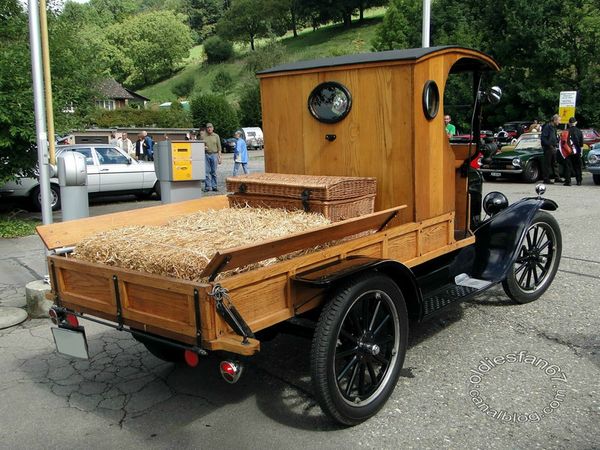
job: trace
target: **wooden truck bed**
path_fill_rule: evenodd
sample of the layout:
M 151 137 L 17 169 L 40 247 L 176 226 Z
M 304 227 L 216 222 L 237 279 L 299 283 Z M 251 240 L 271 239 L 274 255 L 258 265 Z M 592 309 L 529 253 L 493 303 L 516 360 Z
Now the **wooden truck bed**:
M 456 241 L 454 230 L 454 213 L 448 213 L 421 222 L 401 223 L 397 212 L 406 207 L 400 206 L 313 230 L 249 246 L 234 248 L 216 254 L 205 269 L 206 276 L 262 260 L 334 241 L 341 241 L 334 245 L 311 253 L 288 259 L 269 266 L 243 272 L 219 281 L 220 285 L 228 290 L 232 302 L 253 332 L 264 329 L 318 306 L 323 300 L 321 290 L 293 283 L 292 277 L 319 266 L 355 255 L 398 260 L 410 267 L 475 242 L 472 236 Z M 210 295 L 216 282 L 198 283 L 78 260 L 66 255 L 50 255 L 48 259 L 52 283 L 52 298 L 65 307 L 192 345 L 199 344 L 206 350 L 222 350 L 248 355 L 259 350 L 260 342 L 254 339 L 242 344 L 242 337 L 235 334 L 216 310 L 215 299 Z M 209 209 L 218 209 L 229 206 L 225 195 L 37 227 L 38 231 L 49 250 L 72 245 L 94 233 L 126 225 L 159 225 L 176 216 Z M 197 342 L 199 330 L 202 342 Z M 197 331 L 197 316 L 200 324 Z

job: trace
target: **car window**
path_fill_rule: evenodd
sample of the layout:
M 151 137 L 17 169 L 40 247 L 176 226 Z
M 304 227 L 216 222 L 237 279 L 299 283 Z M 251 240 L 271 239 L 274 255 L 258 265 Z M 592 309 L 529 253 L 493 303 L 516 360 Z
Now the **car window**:
M 96 152 L 97 152 L 100 164 L 128 164 L 129 161 L 128 158 L 115 149 L 109 147 L 105 148 L 101 147 L 96 147 Z
M 87 166 L 94 165 L 94 163 L 91 148 L 77 148 L 72 150 L 74 151 L 81 154 L 85 157 L 86 163 Z
M 541 147 L 541 143 L 540 139 L 536 137 L 537 138 L 531 138 L 521 139 L 517 144 L 515 147 L 515 151 L 516 150 L 539 149 Z

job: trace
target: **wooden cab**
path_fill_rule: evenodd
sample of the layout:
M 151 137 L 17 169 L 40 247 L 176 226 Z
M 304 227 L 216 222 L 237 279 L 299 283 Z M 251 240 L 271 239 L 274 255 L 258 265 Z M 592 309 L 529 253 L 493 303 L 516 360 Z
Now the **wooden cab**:
M 498 70 L 498 64 L 489 56 L 471 49 L 447 46 L 382 52 L 291 63 L 259 72 L 265 142 L 265 172 L 319 175 L 360 176 L 376 177 L 378 181 L 375 209 L 380 210 L 399 205 L 408 205 L 401 215 L 402 222 L 418 222 L 455 211 L 459 229 L 467 229 L 467 180 L 459 177 L 457 170 L 465 158 L 464 148 L 453 151 L 444 130 L 444 91 L 449 74 L 466 71 L 479 73 L 488 70 Z

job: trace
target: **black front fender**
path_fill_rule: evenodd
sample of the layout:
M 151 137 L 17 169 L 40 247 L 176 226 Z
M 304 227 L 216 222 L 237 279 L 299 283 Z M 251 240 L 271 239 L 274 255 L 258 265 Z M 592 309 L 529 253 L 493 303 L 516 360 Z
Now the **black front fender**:
M 537 197 L 523 199 L 511 205 L 485 222 L 475 231 L 476 241 L 475 249 L 476 253 L 473 271 L 473 277 L 494 282 L 499 282 L 505 279 L 516 258 L 523 239 L 536 214 L 540 209 L 553 211 L 558 208 L 557 203 L 549 199 Z

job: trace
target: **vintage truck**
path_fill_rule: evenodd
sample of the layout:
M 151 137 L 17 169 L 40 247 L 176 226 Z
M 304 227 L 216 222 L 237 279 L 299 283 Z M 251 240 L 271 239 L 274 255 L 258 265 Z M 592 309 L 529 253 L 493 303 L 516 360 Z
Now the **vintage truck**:
M 409 321 L 423 321 L 456 302 L 469 299 L 499 283 L 517 304 L 536 300 L 550 287 L 560 262 L 562 245 L 560 227 L 550 213 L 558 204 L 541 196 L 545 188 L 539 184 L 536 195 L 509 205 L 505 195 L 494 191 L 481 200 L 481 179 L 468 165 L 478 151 L 477 144 L 450 145 L 444 130 L 443 118 L 445 81 L 454 74 L 470 73 L 473 84 L 473 118 L 479 117 L 483 100 L 499 98 L 499 88 L 482 89 L 484 75 L 500 68 L 490 56 L 471 49 L 447 46 L 355 55 L 286 64 L 259 73 L 265 136 L 265 170 L 271 173 L 375 177 L 377 181 L 375 212 L 299 234 L 217 252 L 204 271 L 208 282 L 198 283 L 78 260 L 69 256 L 75 244 L 94 233 L 130 224 L 162 224 L 172 217 L 197 211 L 230 207 L 224 195 L 42 226 L 37 229 L 50 253 L 48 260 L 54 304 L 51 313 L 57 346 L 60 352 L 86 358 L 85 332 L 78 319 L 84 318 L 130 333 L 158 357 L 169 361 L 184 360 L 193 367 L 204 354 L 221 352 L 220 370 L 226 381 L 237 381 L 243 360 L 261 350 L 261 339 L 290 323 L 306 327 L 312 335 L 311 372 L 315 396 L 329 417 L 344 425 L 355 425 L 378 413 L 396 386 L 406 351 Z M 219 272 L 332 241 L 336 244 L 215 282 Z M 479 134 L 479 123 L 474 120 L 472 134 Z M 481 203 L 487 215 L 481 217 Z

